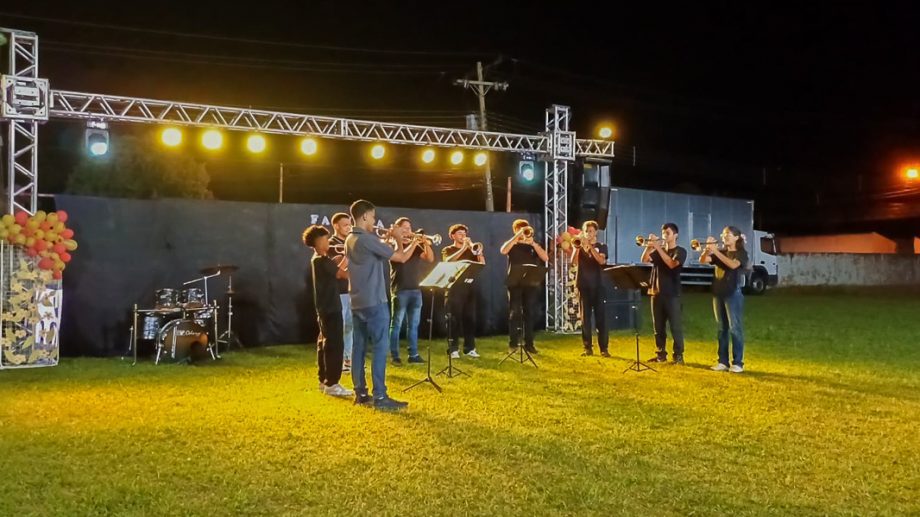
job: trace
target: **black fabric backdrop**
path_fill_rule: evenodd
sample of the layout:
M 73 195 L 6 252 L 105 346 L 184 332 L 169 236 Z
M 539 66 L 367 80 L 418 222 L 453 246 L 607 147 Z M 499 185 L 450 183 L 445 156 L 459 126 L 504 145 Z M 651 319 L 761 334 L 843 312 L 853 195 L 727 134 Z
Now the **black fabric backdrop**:
M 234 328 L 247 346 L 283 343 L 302 343 L 314 340 L 317 332 L 312 298 L 308 293 L 310 251 L 301 244 L 301 233 L 310 223 L 328 224 L 327 218 L 347 207 L 328 205 L 275 204 L 169 199 L 149 201 L 68 196 L 56 196 L 56 207 L 70 213 L 69 227 L 74 228 L 79 247 L 65 273 L 61 349 L 65 355 L 114 355 L 124 353 L 128 343 L 132 304 L 151 309 L 155 289 L 168 287 L 181 288 L 182 282 L 200 276 L 199 269 L 217 263 L 234 264 L 241 268 L 233 275 L 234 299 Z M 479 334 L 507 333 L 507 297 L 504 282 L 507 261 L 498 251 L 502 242 L 511 236 L 511 222 L 520 216 L 528 219 L 542 236 L 541 217 L 529 214 L 404 209 L 380 207 L 377 211 L 378 219 L 388 226 L 399 216 L 409 216 L 415 228 L 442 235 L 446 242 L 448 226 L 459 221 L 470 226 L 472 238 L 485 244 L 487 265 L 480 279 Z M 225 276 L 209 279 L 209 295 L 221 304 L 220 332 L 225 329 Z M 421 334 L 427 336 L 430 296 L 425 294 Z M 436 301 L 435 329 L 441 331 L 441 300 Z

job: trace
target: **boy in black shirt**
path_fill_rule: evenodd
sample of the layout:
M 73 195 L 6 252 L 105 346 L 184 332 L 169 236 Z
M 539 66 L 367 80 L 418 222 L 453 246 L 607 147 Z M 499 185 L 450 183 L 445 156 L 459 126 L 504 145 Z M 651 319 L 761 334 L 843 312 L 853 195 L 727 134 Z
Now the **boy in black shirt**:
M 534 344 L 534 320 L 537 300 L 542 290 L 539 286 L 509 286 L 509 351 L 513 352 L 518 350 L 523 332 L 524 348 L 531 354 L 537 354 Z M 543 266 L 548 260 L 548 255 L 541 245 L 535 241 L 534 230 L 525 219 L 516 219 L 512 225 L 513 236 L 501 246 L 500 252 L 508 257 L 509 265 L 508 273 L 509 277 L 514 266 Z
M 311 225 L 303 234 L 303 243 L 315 250 L 311 263 L 313 286 L 313 295 L 320 331 L 317 341 L 317 360 L 320 391 L 328 395 L 339 397 L 351 397 L 354 391 L 344 388 L 340 383 L 343 365 L 343 329 L 342 308 L 339 296 L 337 279 L 347 278 L 347 260 L 343 258 L 336 263 L 329 256 L 329 231 L 318 225 Z
M 648 293 L 651 295 L 652 316 L 656 343 L 656 357 L 648 361 L 663 363 L 667 361 L 666 335 L 666 324 L 669 323 L 673 340 L 673 362 L 682 366 L 684 349 L 681 300 L 681 271 L 687 255 L 686 250 L 676 244 L 679 232 L 677 225 L 673 223 L 667 223 L 662 226 L 661 239 L 654 235 L 649 235 L 648 244 L 642 256 L 642 262 L 649 262 L 653 264 Z M 660 245 L 664 242 L 665 246 Z
M 463 336 L 463 343 L 464 353 L 467 357 L 476 358 L 480 357 L 475 347 L 476 319 L 478 290 L 476 282 L 455 284 L 448 295 L 449 319 L 450 326 L 448 351 L 452 358 L 459 358 L 459 338 Z M 462 224 L 454 224 L 449 229 L 449 235 L 454 243 L 442 249 L 442 261 L 446 262 L 466 260 L 485 264 L 483 250 L 479 248 L 478 253 L 473 251 L 472 243 L 468 236 L 468 228 Z
M 598 242 L 596 237 L 598 226 L 595 221 L 585 221 L 582 226 L 582 246 L 572 250 L 572 260 L 577 268 L 576 285 L 579 293 L 582 325 L 582 334 L 584 350 L 583 356 L 593 356 L 592 337 L 592 313 L 598 336 L 598 346 L 602 357 L 609 357 L 608 346 L 608 334 L 606 322 L 606 299 L 604 286 L 602 282 L 602 268 L 606 264 L 607 246 Z

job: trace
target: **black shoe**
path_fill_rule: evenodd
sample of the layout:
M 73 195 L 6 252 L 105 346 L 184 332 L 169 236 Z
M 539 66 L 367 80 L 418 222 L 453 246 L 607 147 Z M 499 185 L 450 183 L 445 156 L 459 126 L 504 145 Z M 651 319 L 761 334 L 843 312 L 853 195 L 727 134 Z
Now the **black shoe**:
M 373 400 L 374 408 L 378 410 L 387 411 L 396 411 L 404 409 L 408 406 L 408 403 L 406 402 L 397 401 L 386 396 L 387 397 L 378 398 Z
M 601 356 L 606 358 L 610 358 L 611 356 L 607 350 L 602 350 L 600 353 Z
M 665 363 L 668 361 L 667 360 L 666 356 L 657 356 L 648 360 L 647 362 L 652 363 Z
M 392 364 L 396 366 L 402 366 L 403 364 L 400 358 L 398 357 L 393 357 L 391 360 Z
M 679 365 L 684 365 L 684 360 L 682 356 L 675 356 L 673 359 L 672 364 Z
M 415 355 L 417 356 L 410 356 L 408 360 L 408 363 L 413 364 L 425 364 L 425 360 L 419 355 Z
M 369 406 L 373 403 L 373 399 L 370 395 L 366 394 L 356 394 L 354 404 L 361 406 Z
M 587 349 L 587 348 L 582 352 L 581 357 L 586 357 L 593 356 L 593 350 L 591 349 Z
M 538 355 L 539 352 L 537 350 L 534 346 L 525 346 L 525 351 L 532 355 Z

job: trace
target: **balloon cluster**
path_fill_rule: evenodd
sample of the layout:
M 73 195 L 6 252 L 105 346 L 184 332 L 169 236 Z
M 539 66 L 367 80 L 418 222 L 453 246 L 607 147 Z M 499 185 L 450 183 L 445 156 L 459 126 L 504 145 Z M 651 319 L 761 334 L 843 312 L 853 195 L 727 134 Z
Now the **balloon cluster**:
M 69 215 L 64 211 L 60 211 L 47 213 L 41 210 L 30 216 L 26 211 L 19 211 L 15 215 L 5 214 L 0 219 L 0 239 L 5 239 L 11 244 L 23 247 L 29 257 L 37 258 L 39 269 L 52 271 L 53 278 L 61 280 L 63 271 L 72 258 L 70 253 L 79 247 L 74 239 L 74 231 L 65 225 Z
M 567 251 L 572 248 L 572 242 L 573 238 L 581 233 L 580 230 L 573 227 L 568 227 L 565 233 L 564 233 L 557 238 L 556 242 L 560 249 Z

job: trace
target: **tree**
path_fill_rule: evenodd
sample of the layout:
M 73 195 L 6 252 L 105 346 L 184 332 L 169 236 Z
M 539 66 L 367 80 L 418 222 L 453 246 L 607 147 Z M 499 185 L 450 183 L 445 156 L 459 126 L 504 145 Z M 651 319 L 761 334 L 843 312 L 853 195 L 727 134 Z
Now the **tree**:
M 100 157 L 83 156 L 68 179 L 67 192 L 71 194 L 142 199 L 175 198 L 209 199 L 214 196 L 208 187 L 210 179 L 204 164 L 176 152 L 148 145 L 134 137 L 129 136 L 113 141 L 108 154 Z

